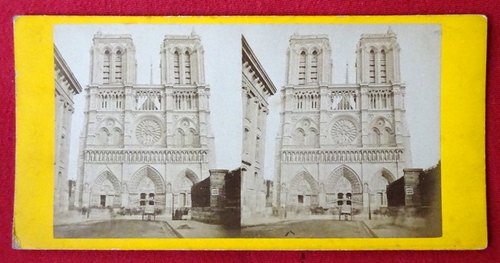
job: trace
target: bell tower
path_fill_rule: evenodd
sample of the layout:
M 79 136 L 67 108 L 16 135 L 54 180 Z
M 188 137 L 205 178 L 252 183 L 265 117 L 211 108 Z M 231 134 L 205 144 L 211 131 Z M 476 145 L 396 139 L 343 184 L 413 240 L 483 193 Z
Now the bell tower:
M 326 35 L 301 35 L 295 34 L 290 37 L 290 44 L 287 53 L 287 74 L 286 79 L 287 85 L 298 85 L 302 86 L 311 85 L 318 85 L 331 83 L 332 76 L 331 72 L 332 68 L 331 55 L 331 51 L 328 38 Z
M 90 50 L 91 56 L 91 64 L 90 85 L 129 85 L 136 84 L 136 68 L 135 49 L 131 35 L 101 34 L 103 33 L 99 32 L 93 36 L 93 45 Z
M 169 35 L 165 36 L 161 49 L 161 82 L 162 84 L 171 86 L 205 84 L 204 67 L 204 51 L 199 37 L 194 31 L 189 35 Z
M 400 83 L 400 73 L 399 56 L 400 48 L 395 33 L 390 29 L 384 34 L 362 34 L 357 49 L 356 76 L 357 83 L 370 84 L 396 83 Z

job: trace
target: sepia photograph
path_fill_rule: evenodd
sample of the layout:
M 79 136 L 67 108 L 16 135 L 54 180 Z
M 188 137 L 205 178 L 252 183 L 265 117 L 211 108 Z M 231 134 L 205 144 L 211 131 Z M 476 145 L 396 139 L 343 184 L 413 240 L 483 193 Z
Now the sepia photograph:
M 55 145 L 53 231 L 54 238 L 416 238 L 442 236 L 440 103 L 441 99 L 441 24 L 60 24 L 53 27 L 55 102 Z

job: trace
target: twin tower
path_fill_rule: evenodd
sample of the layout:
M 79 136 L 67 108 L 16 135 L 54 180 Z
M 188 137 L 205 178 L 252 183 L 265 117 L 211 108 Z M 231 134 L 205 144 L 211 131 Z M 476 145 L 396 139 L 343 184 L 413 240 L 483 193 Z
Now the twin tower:
M 356 84 L 332 84 L 332 53 L 327 35 L 292 35 L 287 53 L 286 82 L 281 91 L 281 126 L 278 134 L 275 168 L 274 192 L 275 206 L 289 212 L 302 213 L 310 213 L 310 209 L 320 206 L 324 208 L 334 207 L 346 197 L 357 208 L 367 207 L 369 199 L 373 208 L 387 206 L 386 186 L 403 175 L 403 168 L 411 167 L 411 154 L 404 107 L 405 85 L 400 81 L 399 45 L 395 34 L 389 29 L 385 34 L 362 34 L 356 49 Z
M 208 102 L 211 89 L 205 84 L 204 67 L 204 53 L 199 36 L 193 33 L 186 36 L 166 35 L 161 48 L 161 84 L 137 84 L 135 49 L 131 35 L 105 35 L 98 32 L 94 37 L 91 52 L 91 66 L 90 83 L 86 90 L 85 123 L 80 142 L 79 170 L 77 182 L 77 206 L 94 207 L 140 207 L 152 202 L 160 209 L 171 213 L 172 208 L 191 207 L 191 186 L 207 177 L 215 164 L 214 147 L 214 139 L 210 129 Z
M 276 154 L 274 174 L 273 206 L 279 210 L 309 213 L 310 209 L 316 207 L 331 207 L 347 196 L 360 208 L 368 206 L 368 199 L 374 207 L 387 206 L 386 185 L 403 176 L 403 168 L 411 167 L 411 155 L 404 103 L 405 87 L 400 78 L 399 45 L 395 34 L 390 30 L 383 34 L 362 34 L 356 49 L 356 84 L 332 84 L 332 52 L 327 35 L 292 35 L 287 52 L 286 78 L 280 94 L 281 104 L 279 135 L 276 140 Z M 195 34 L 184 36 L 165 36 L 161 49 L 161 84 L 137 84 L 135 50 L 131 35 L 104 35 L 99 33 L 94 36 L 91 52 L 90 84 L 86 90 L 85 123 L 81 138 L 81 151 L 77 184 L 77 206 L 118 207 L 140 207 L 152 202 L 167 213 L 178 207 L 191 207 L 191 187 L 210 175 L 208 170 L 215 167 L 214 140 L 211 130 L 208 104 L 210 89 L 205 83 L 204 53 L 199 36 Z M 274 94 L 274 87 L 245 41 L 243 43 L 243 169 L 251 177 L 242 179 L 242 212 L 253 218 L 264 212 L 270 190 L 262 186 L 263 174 L 266 116 L 271 109 L 267 109 L 267 96 Z M 262 103 L 258 100 L 263 84 L 269 88 Z

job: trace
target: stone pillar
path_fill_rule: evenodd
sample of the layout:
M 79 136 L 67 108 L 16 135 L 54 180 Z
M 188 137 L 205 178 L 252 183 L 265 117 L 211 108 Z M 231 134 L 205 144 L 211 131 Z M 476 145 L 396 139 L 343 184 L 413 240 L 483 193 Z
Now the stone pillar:
M 404 171 L 405 203 L 406 207 L 413 207 L 420 206 L 421 202 L 421 195 L 419 189 L 419 185 L 420 175 L 423 171 L 423 169 L 417 168 L 407 168 L 402 171 Z
M 229 171 L 224 169 L 211 169 L 210 171 L 209 169 L 210 175 L 210 206 L 213 207 L 224 207 L 225 194 L 224 190 L 225 182 L 225 177 Z

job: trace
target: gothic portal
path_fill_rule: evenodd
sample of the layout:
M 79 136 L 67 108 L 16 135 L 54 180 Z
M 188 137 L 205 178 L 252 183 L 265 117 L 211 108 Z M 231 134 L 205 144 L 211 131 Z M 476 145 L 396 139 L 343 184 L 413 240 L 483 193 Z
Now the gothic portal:
M 86 87 L 85 124 L 80 142 L 79 171 L 77 183 L 77 205 L 81 207 L 121 207 L 136 208 L 153 204 L 158 209 L 170 212 L 172 208 L 191 207 L 191 186 L 201 180 L 209 176 L 209 168 L 214 166 L 214 147 L 209 120 L 208 102 L 210 93 L 209 87 L 205 84 L 204 73 L 203 49 L 200 38 L 194 33 L 185 36 L 173 35 L 165 36 L 160 52 L 161 56 L 161 84 L 136 84 L 136 69 L 135 48 L 131 35 L 112 35 L 97 33 L 94 37 L 91 51 L 91 65 L 90 84 Z
M 326 209 L 335 206 L 337 200 L 348 198 L 355 208 L 367 207 L 369 199 L 373 209 L 386 206 L 386 185 L 403 176 L 403 168 L 411 166 L 411 154 L 404 105 L 405 85 L 400 81 L 399 48 L 396 35 L 390 30 L 385 34 L 362 34 L 356 52 L 356 84 L 332 84 L 332 57 L 329 39 L 326 35 L 292 35 L 287 53 L 287 67 L 286 84 L 281 91 L 282 108 L 281 113 L 281 125 L 277 142 L 277 155 L 275 185 L 275 206 L 291 211 L 307 213 L 312 208 L 320 206 Z

